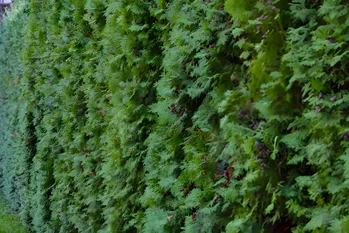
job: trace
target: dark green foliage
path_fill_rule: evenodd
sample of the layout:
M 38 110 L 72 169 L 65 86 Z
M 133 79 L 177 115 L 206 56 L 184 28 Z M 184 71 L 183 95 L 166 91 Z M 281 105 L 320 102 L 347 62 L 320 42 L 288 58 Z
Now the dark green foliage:
M 349 173 L 348 141 L 349 137 L 348 111 L 349 39 L 349 8 L 346 0 L 290 0 L 286 1 L 228 0 L 163 1 L 105 0 L 25 0 L 17 1 L 0 28 L 0 122 L 0 171 L 2 189 L 14 209 L 20 210 L 26 227 L 35 232 L 142 232 L 146 233 L 187 232 L 243 232 L 315 232 L 349 232 L 349 205 L 347 201 Z

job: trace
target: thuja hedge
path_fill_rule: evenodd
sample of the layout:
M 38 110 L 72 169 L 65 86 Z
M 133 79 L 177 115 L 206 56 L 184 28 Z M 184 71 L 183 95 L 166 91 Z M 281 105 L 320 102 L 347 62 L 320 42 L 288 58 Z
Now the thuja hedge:
M 0 172 L 2 189 L 15 210 L 20 211 L 25 225 L 34 232 L 142 232 L 146 233 L 187 232 L 298 232 L 349 232 L 349 62 L 349 6 L 346 0 L 185 0 L 85 0 L 17 0 L 0 27 L 0 76 L 1 80 L 0 121 Z

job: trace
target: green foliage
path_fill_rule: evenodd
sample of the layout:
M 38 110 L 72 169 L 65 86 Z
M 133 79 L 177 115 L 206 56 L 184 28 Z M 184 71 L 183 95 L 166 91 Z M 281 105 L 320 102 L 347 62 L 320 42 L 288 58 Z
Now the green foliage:
M 140 1 L 128 0 L 63 0 L 17 1 L 0 28 L 0 103 L 0 159 L 1 186 L 13 209 L 20 210 L 24 224 L 34 232 L 143 232 L 147 233 L 186 232 L 267 232 L 349 232 L 347 193 L 349 174 L 348 90 L 349 56 L 348 50 L 349 12 L 346 1 L 334 0 L 243 1 L 237 0 Z
M 20 217 L 16 214 L 11 212 L 7 202 L 5 200 L 3 195 L 1 195 L 0 200 L 0 232 L 3 233 L 26 233 L 27 231 L 23 226 L 21 222 Z

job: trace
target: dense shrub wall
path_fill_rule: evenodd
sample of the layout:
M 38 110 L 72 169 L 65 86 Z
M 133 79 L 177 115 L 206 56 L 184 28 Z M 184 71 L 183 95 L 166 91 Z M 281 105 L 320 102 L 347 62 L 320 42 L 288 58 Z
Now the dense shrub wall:
M 349 49 L 349 8 L 346 0 L 225 0 L 150 1 L 130 0 L 18 0 L 0 28 L 0 76 L 1 80 L 0 129 L 0 167 L 2 188 L 14 208 L 21 211 L 23 221 L 33 232 L 142 232 L 146 233 L 185 232 L 317 232 L 349 232 L 349 141 Z
M 25 23 L 27 19 L 27 11 L 26 4 L 19 1 L 6 15 L 6 19 L 0 24 L 0 75 L 1 79 L 0 86 L 0 137 L 1 144 L 0 148 L 1 158 L 0 174 L 1 178 L 1 187 L 7 198 L 11 200 L 12 208 L 16 210 L 25 209 L 21 201 L 27 193 L 25 190 L 27 187 L 29 176 L 30 153 L 31 149 L 35 147 L 35 142 L 30 145 L 27 140 L 34 134 L 30 128 L 30 119 L 28 119 L 28 107 L 25 95 L 27 91 L 26 83 L 22 82 L 25 68 L 21 59 L 21 54 L 23 50 L 24 39 L 23 34 Z M 22 137 L 18 134 L 22 131 Z

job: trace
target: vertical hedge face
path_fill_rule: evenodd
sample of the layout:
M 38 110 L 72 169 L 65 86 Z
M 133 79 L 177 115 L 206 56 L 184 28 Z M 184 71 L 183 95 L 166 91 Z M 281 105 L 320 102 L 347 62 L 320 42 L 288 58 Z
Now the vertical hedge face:
M 346 1 L 334 0 L 275 1 L 205 0 L 186 1 L 74 0 L 25 0 L 16 2 L 0 29 L 0 159 L 1 187 L 14 208 L 21 211 L 23 220 L 33 232 L 160 232 L 244 232 L 349 232 L 347 192 L 349 158 L 347 154 L 349 134 L 347 121 L 349 60 L 348 49 L 349 8 Z
M 1 39 L 0 45 L 1 61 L 1 67 L 0 71 L 2 79 L 0 87 L 1 89 L 1 107 L 0 105 L 1 123 L 0 125 L 1 129 L 1 162 L 4 166 L 1 166 L 1 185 L 5 194 L 8 199 L 11 199 L 11 204 L 14 209 L 18 209 L 20 200 L 18 186 L 18 175 L 22 172 L 15 172 L 17 168 L 16 159 L 21 160 L 16 156 L 21 152 L 23 148 L 17 146 L 21 140 L 19 133 L 20 128 L 18 123 L 20 116 L 17 106 L 12 104 L 18 99 L 22 92 L 17 87 L 20 80 L 23 75 L 23 69 L 24 69 L 19 60 L 20 46 L 23 42 L 21 35 L 23 28 L 22 24 L 24 19 L 22 16 L 15 20 L 14 20 L 19 12 L 15 12 L 12 14 L 7 16 L 8 20 L 1 25 L 1 38 L 7 38 L 5 39 Z M 15 9 L 21 12 L 23 11 L 20 6 Z M 20 167 L 21 171 L 24 172 L 25 168 Z M 9 56 L 12 52 L 16 56 Z M 10 86 L 13 88 L 8 88 Z

